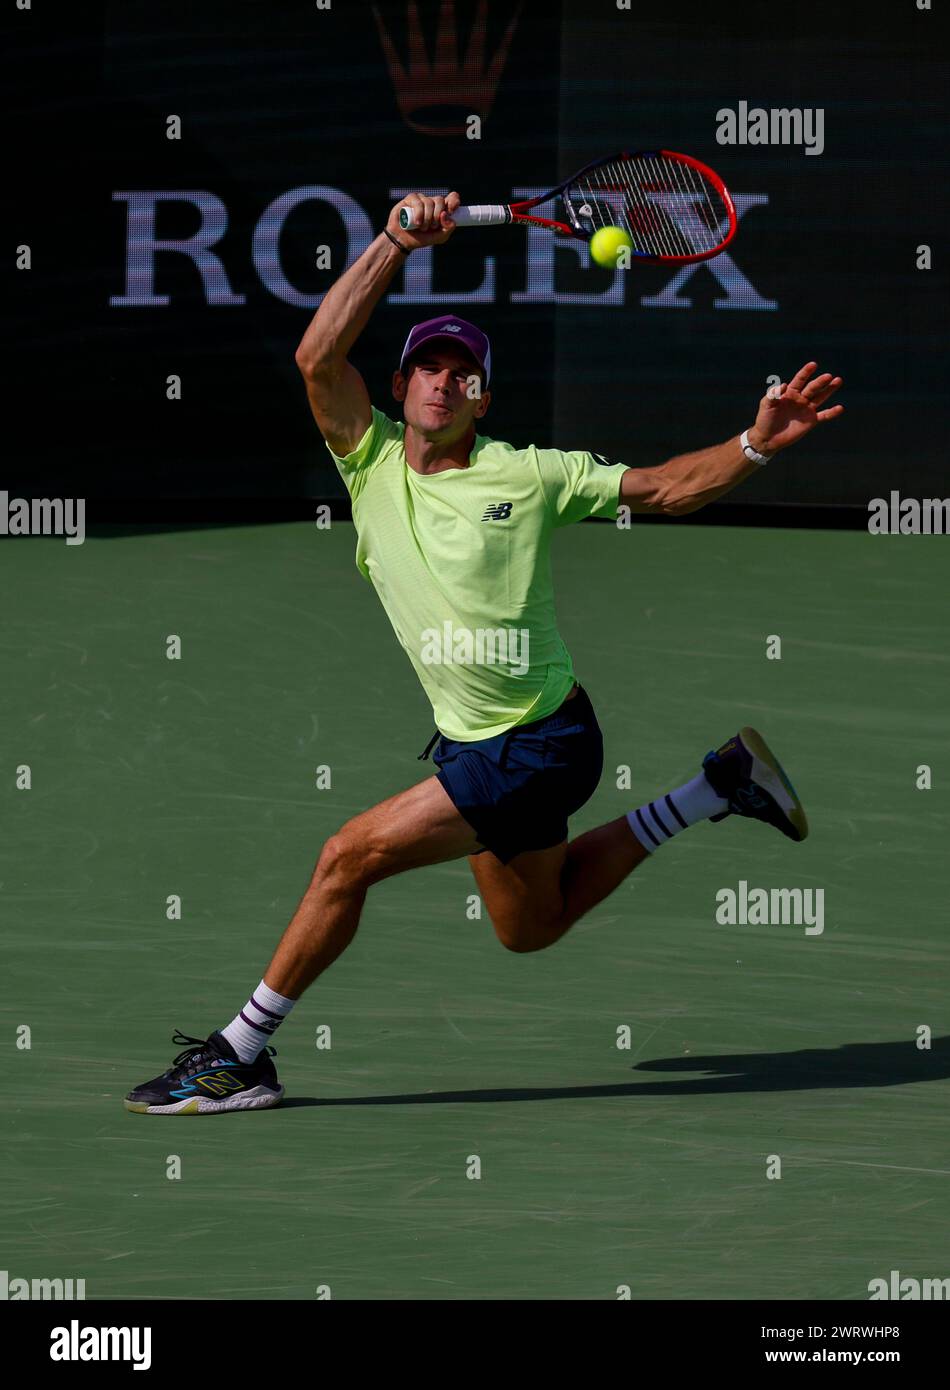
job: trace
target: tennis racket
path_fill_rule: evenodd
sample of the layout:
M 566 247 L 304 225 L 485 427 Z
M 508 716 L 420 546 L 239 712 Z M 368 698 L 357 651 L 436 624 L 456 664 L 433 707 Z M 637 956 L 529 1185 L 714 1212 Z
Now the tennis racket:
M 732 199 L 721 178 L 712 169 L 691 156 L 667 150 L 621 153 L 586 165 L 561 184 L 532 199 L 509 204 L 460 206 L 451 216 L 458 227 L 504 225 L 518 223 L 537 225 L 587 241 L 602 227 L 615 226 L 626 230 L 632 241 L 632 255 L 650 263 L 684 264 L 706 260 L 720 253 L 736 234 L 737 218 Z M 566 221 L 531 215 L 533 209 L 559 195 L 563 201 Z M 414 225 L 415 210 L 404 206 L 399 219 L 404 229 Z

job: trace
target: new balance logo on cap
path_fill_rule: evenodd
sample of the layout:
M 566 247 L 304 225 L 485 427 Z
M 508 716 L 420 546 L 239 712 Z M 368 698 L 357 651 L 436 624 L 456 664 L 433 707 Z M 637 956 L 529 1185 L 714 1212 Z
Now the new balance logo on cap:
M 489 505 L 481 519 L 483 521 L 507 519 L 511 515 L 512 506 L 512 502 L 502 502 Z
M 461 326 L 454 324 L 446 324 L 441 331 L 458 333 L 462 331 Z

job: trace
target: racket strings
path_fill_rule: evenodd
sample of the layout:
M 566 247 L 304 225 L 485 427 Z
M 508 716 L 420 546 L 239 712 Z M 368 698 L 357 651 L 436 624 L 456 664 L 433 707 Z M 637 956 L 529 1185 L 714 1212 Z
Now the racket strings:
M 663 156 L 638 156 L 607 162 L 590 171 L 568 192 L 573 204 L 583 203 L 595 231 L 606 226 L 620 226 L 630 235 L 634 252 L 642 255 L 684 257 L 711 251 L 721 244 L 728 219 L 728 210 L 719 190 L 689 163 Z

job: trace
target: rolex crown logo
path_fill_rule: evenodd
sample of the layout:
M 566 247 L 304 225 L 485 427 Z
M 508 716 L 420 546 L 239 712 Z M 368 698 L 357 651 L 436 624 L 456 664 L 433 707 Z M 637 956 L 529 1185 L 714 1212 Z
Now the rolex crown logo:
M 488 0 L 480 0 L 464 56 L 459 55 L 454 0 L 441 0 L 433 61 L 428 57 L 416 0 L 410 0 L 407 6 L 408 66 L 403 65 L 375 4 L 373 12 L 395 91 L 397 105 L 407 126 L 422 134 L 444 136 L 464 134 L 468 115 L 477 114 L 483 121 L 490 112 L 522 7 L 519 2 L 491 59 L 486 63 Z

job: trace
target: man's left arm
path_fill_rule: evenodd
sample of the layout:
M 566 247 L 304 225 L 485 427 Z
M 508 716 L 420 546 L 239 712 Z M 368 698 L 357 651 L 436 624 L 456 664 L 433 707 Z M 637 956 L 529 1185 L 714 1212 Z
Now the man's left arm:
M 762 466 L 747 458 L 737 435 L 726 443 L 675 457 L 660 466 L 649 468 L 628 468 L 622 476 L 618 501 L 636 512 L 653 512 L 676 516 L 695 511 L 729 491 Z M 761 399 L 755 422 L 748 430 L 748 443 L 755 452 L 770 457 L 795 443 L 818 424 L 837 418 L 845 409 L 841 404 L 822 409 L 843 381 L 827 372 L 811 378 L 818 364 L 809 361 L 789 381 Z

